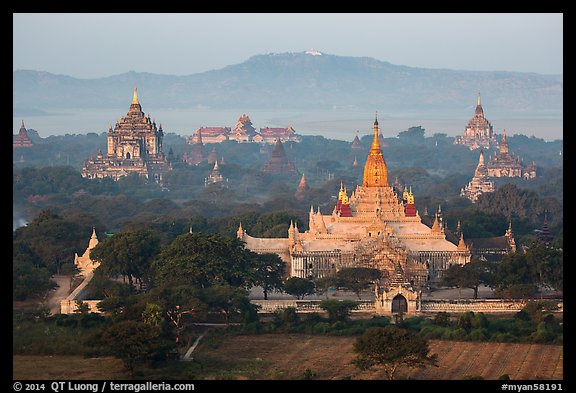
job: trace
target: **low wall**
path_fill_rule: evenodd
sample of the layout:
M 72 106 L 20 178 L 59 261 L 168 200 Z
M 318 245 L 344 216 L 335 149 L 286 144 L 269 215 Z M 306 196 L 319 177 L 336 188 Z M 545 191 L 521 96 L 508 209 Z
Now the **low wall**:
M 519 311 L 526 305 L 526 301 L 522 300 L 488 299 L 463 299 L 459 300 L 439 299 L 433 300 L 424 300 L 420 301 L 415 313 L 435 313 L 439 312 L 462 313 L 470 311 L 474 312 L 493 313 L 514 313 Z M 294 307 L 298 312 L 303 313 L 319 312 L 323 311 L 320 307 L 321 300 L 252 300 L 251 303 L 260 306 L 259 313 L 272 313 L 276 311 L 290 307 Z M 367 300 L 358 301 L 358 307 L 351 312 L 376 312 L 375 302 Z M 560 298 L 557 302 L 559 307 L 558 312 L 563 312 L 563 302 Z
M 433 300 L 422 300 L 416 313 L 435 313 L 440 312 L 457 313 L 472 312 L 495 313 L 515 313 L 519 311 L 526 305 L 526 301 L 522 300 L 488 299 L 462 299 L 460 300 L 437 299 Z M 322 300 L 252 300 L 251 303 L 260 307 L 258 313 L 270 313 L 290 307 L 294 307 L 299 313 L 308 313 L 321 312 L 325 311 L 319 307 Z M 68 314 L 76 312 L 77 308 L 77 300 L 71 299 L 61 300 L 61 314 Z M 375 302 L 368 300 L 360 300 L 356 309 L 351 312 L 376 312 Z M 102 312 L 96 307 L 100 300 L 82 300 L 82 303 L 87 304 L 89 308 L 89 312 L 98 313 Z M 563 312 L 563 300 L 557 300 L 558 308 L 557 312 Z
M 70 314 L 75 313 L 78 307 L 77 300 L 70 300 L 62 300 L 60 303 L 61 314 Z M 94 313 L 102 313 L 97 307 L 101 300 L 82 300 L 81 302 L 88 305 L 89 309 L 89 312 Z
M 325 311 L 319 307 L 322 300 L 251 300 L 252 304 L 260 306 L 259 313 L 272 313 L 278 310 L 285 309 L 289 307 L 294 307 L 298 312 L 303 313 L 321 312 Z M 374 302 L 369 300 L 358 301 L 358 307 L 351 312 L 369 312 L 375 310 Z

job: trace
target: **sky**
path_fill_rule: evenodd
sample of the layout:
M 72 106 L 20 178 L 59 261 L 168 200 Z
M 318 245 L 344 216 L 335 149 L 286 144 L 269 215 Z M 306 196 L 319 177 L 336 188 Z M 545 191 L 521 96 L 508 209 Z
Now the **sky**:
M 185 75 L 208 71 L 243 62 L 251 56 L 270 53 L 301 52 L 312 49 L 328 54 L 357 57 L 369 57 L 399 65 L 414 67 L 478 71 L 511 71 L 547 74 L 563 74 L 563 13 L 391 13 L 187 13 L 183 14 L 161 13 L 139 14 L 123 13 L 13 13 L 13 70 L 21 69 L 43 71 L 86 79 L 104 77 L 132 71 L 162 74 Z

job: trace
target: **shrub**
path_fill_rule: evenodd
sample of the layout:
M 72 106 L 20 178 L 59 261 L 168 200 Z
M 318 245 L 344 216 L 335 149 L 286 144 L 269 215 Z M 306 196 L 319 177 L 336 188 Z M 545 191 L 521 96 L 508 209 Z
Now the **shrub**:
M 318 323 L 317 323 L 313 326 L 312 331 L 313 334 L 325 334 L 330 331 L 330 324 L 327 322 L 320 322 Z

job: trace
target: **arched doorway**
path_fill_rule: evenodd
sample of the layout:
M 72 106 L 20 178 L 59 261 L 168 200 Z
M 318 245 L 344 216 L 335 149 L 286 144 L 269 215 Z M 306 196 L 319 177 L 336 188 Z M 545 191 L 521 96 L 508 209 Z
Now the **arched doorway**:
M 131 157 L 130 158 L 130 154 L 128 151 L 126 154 L 126 159 L 130 159 Z
M 407 311 L 407 301 L 406 299 L 403 295 L 399 294 L 392 299 L 392 313 L 406 313 Z

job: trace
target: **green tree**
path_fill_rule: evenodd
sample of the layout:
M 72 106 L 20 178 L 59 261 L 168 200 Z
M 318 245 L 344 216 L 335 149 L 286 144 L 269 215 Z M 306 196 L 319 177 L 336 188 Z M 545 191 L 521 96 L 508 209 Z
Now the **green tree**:
M 13 295 L 13 300 L 24 300 L 34 297 L 40 299 L 44 299 L 46 295 L 49 291 L 57 286 L 56 282 L 51 280 L 51 275 L 47 268 L 37 265 L 35 254 L 30 249 L 24 242 L 15 242 L 13 245 L 13 279 L 12 283 Z
M 427 365 L 436 365 L 437 361 L 437 354 L 429 355 L 430 350 L 427 341 L 416 334 L 404 329 L 391 326 L 370 328 L 362 335 L 358 338 L 354 344 L 354 349 L 358 356 L 352 361 L 359 369 L 366 370 L 374 366 L 379 366 L 383 367 L 389 380 L 392 380 L 399 366 L 404 365 L 410 367 L 414 367 L 421 368 Z
M 229 325 L 231 316 L 235 314 L 241 314 L 246 311 L 246 302 L 249 302 L 247 291 L 242 288 L 234 287 L 227 285 L 213 285 L 202 290 L 201 297 L 204 302 L 208 306 L 209 310 L 224 314 L 226 322 Z
M 301 299 L 308 295 L 314 294 L 315 290 L 315 285 L 313 281 L 307 279 L 296 277 L 292 277 L 285 281 L 284 286 L 284 291 L 289 294 L 296 297 L 297 299 Z
M 358 306 L 357 302 L 350 300 L 340 300 L 332 299 L 330 300 L 323 300 L 320 304 L 320 308 L 327 311 L 329 320 L 333 322 L 340 321 L 346 321 L 350 314 L 350 312 Z
M 359 267 L 353 267 L 351 268 L 344 268 L 338 271 L 336 275 L 338 281 L 338 285 L 355 293 L 360 300 L 360 293 L 370 287 L 371 284 L 380 279 L 381 275 L 380 269 Z
M 251 273 L 250 281 L 252 285 L 259 286 L 262 288 L 265 300 L 268 300 L 268 293 L 273 290 L 280 291 L 283 289 L 283 279 L 286 263 L 276 254 L 267 253 L 263 254 L 257 254 L 247 250 L 246 251 L 251 262 Z
M 162 331 L 160 327 L 138 321 L 128 320 L 115 323 L 105 328 L 93 339 L 88 341 L 91 345 L 105 348 L 107 352 L 116 357 L 122 359 L 129 372 L 134 376 L 134 370 L 137 365 L 144 364 L 156 360 L 162 360 L 173 347 L 167 338 L 163 336 Z
M 326 294 L 326 299 L 328 299 L 328 292 L 330 288 L 337 287 L 338 285 L 338 281 L 337 277 L 332 276 L 329 276 L 325 277 L 319 278 L 314 281 L 317 293 L 318 295 Z
M 178 344 L 182 333 L 193 323 L 205 319 L 208 306 L 201 300 L 201 295 L 199 289 L 189 285 L 180 285 L 178 286 L 157 287 L 152 289 L 148 295 L 148 301 L 159 305 L 174 331 L 175 335 L 175 343 Z
M 459 298 L 461 297 L 461 288 L 469 288 L 474 290 L 474 299 L 478 299 L 478 289 L 481 284 L 489 284 L 491 281 L 491 265 L 487 262 L 483 262 L 478 260 L 474 260 L 464 265 L 459 265 L 455 264 L 450 266 L 443 274 L 440 283 L 444 286 L 457 286 L 459 290 Z
M 160 241 L 158 237 L 150 231 L 144 230 L 140 230 L 132 232 L 121 232 L 114 235 L 97 244 L 90 252 L 90 259 L 102 263 L 97 269 L 102 271 L 109 276 L 121 275 L 127 277 L 131 286 L 134 284 L 134 278 L 140 285 L 140 289 L 142 289 L 143 279 L 151 280 L 151 266 L 152 260 L 158 255 L 160 248 Z
M 188 233 L 178 237 L 162 250 L 153 264 L 155 273 L 155 285 L 162 287 L 189 285 L 199 288 L 205 288 L 215 284 L 226 284 L 238 287 L 249 287 L 251 278 L 250 271 L 250 262 L 246 256 L 243 243 L 237 239 L 231 239 L 218 235 L 195 233 Z
M 561 291 L 563 287 L 563 279 L 562 275 L 563 271 L 563 251 L 552 247 L 547 246 L 537 241 L 535 241 L 529 245 L 525 255 L 527 263 L 533 268 L 537 283 L 541 289 L 546 287 L 550 288 L 554 288 Z
M 516 253 L 504 255 L 501 262 L 497 266 L 494 276 L 495 294 L 499 296 L 517 298 L 522 298 L 534 295 L 538 289 L 538 285 L 545 280 L 548 268 L 547 264 L 553 260 L 544 261 L 538 260 L 537 255 L 539 255 L 541 250 L 537 250 L 539 251 L 532 254 L 524 253 Z M 538 274 L 542 271 L 542 275 Z
M 157 304 L 151 303 L 147 303 L 146 307 L 142 313 L 142 319 L 144 323 L 155 326 L 159 325 L 162 321 L 163 317 L 162 315 L 162 311 L 161 307 Z
M 39 267 L 46 267 L 50 273 L 60 273 L 60 269 L 63 264 L 73 262 L 74 253 L 83 247 L 86 248 L 85 239 L 80 240 L 78 233 L 90 233 L 89 228 L 84 228 L 76 222 L 69 221 L 52 212 L 50 209 L 41 211 L 27 226 L 18 228 L 15 232 L 13 238 L 13 243 L 20 242 L 24 243 L 35 258 L 35 264 Z

